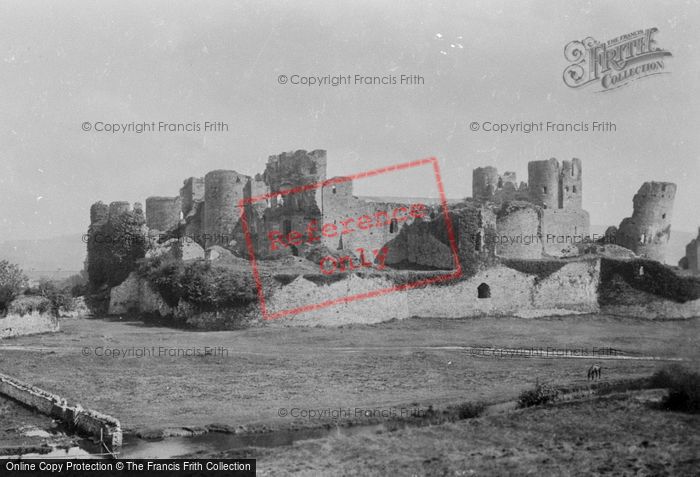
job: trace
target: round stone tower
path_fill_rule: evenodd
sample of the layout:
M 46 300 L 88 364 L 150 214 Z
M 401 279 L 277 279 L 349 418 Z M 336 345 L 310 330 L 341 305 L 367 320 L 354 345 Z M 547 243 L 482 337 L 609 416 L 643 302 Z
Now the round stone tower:
M 529 194 L 531 202 L 542 207 L 551 209 L 558 208 L 559 204 L 559 183 L 560 169 L 558 161 L 554 158 L 547 160 L 528 162 L 528 176 Z
M 559 198 L 559 208 L 568 209 L 582 209 L 582 167 L 580 159 L 574 157 L 571 162 L 564 159 L 560 175 Z
M 250 196 L 250 188 L 249 177 L 232 170 L 216 170 L 207 173 L 204 179 L 204 209 L 203 232 L 205 236 L 205 248 L 212 245 L 226 246 L 233 238 L 233 233 L 240 217 L 239 201 Z
M 179 196 L 173 197 L 162 197 L 155 196 L 146 198 L 146 223 L 149 229 L 163 231 L 168 231 L 178 225 L 180 219 L 181 205 L 181 200 Z
M 473 170 L 472 187 L 472 197 L 477 200 L 491 200 L 493 197 L 498 186 L 499 176 L 496 168 L 491 166 L 480 167 Z
M 98 201 L 91 206 L 90 211 L 90 223 L 93 224 L 100 222 L 107 219 L 109 215 L 109 206 L 100 201 Z
M 676 184 L 664 182 L 645 182 L 633 198 L 633 212 L 632 217 L 625 218 L 621 223 L 617 235 L 618 244 L 631 250 L 643 257 L 663 262 L 665 257 L 665 251 L 670 235 L 673 204 L 676 192 Z

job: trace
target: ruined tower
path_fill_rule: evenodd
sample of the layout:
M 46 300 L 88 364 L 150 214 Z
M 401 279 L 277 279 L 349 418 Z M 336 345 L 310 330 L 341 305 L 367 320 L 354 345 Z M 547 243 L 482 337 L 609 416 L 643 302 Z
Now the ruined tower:
M 205 236 L 205 247 L 213 245 L 226 246 L 233 238 L 234 230 L 240 219 L 240 211 L 239 204 L 242 199 L 250 197 L 250 178 L 233 170 L 215 170 L 206 174 L 204 181 L 204 205 L 203 232 Z
M 574 157 L 571 161 L 563 160 L 562 167 L 559 176 L 558 195 L 559 193 L 558 204 L 558 208 L 563 209 L 582 209 L 582 167 L 580 159 Z
M 679 264 L 682 268 L 687 269 L 695 273 L 700 273 L 700 227 L 698 233 L 698 237 L 692 240 L 686 246 L 686 254 L 681 260 Z
M 676 191 L 676 184 L 664 182 L 645 182 L 633 198 L 633 213 L 631 217 L 625 218 L 621 223 L 617 235 L 617 243 L 633 251 L 643 257 L 663 262 L 665 257 L 665 250 L 670 236 L 672 209 Z
M 91 205 L 90 212 L 90 221 L 91 225 L 100 222 L 107 220 L 109 216 L 109 206 L 100 201 L 99 201 Z
M 264 181 L 271 192 L 293 189 L 317 183 L 326 179 L 326 150 L 316 150 L 309 152 L 302 150 L 287 152 L 269 157 L 263 177 Z M 320 201 L 321 195 L 320 189 L 296 192 L 285 196 L 280 201 L 279 197 L 272 197 L 271 207 L 282 205 L 289 210 L 293 209 L 298 210 L 306 209 L 315 206 L 320 210 Z
M 190 177 L 183 181 L 183 186 L 180 190 L 180 197 L 183 216 L 186 217 L 192 210 L 196 204 L 204 200 L 204 178 Z
M 534 161 L 528 162 L 528 180 L 529 194 L 531 202 L 546 209 L 550 209 L 559 208 L 559 198 L 560 168 L 559 163 L 554 157 L 548 160 Z
M 164 231 L 168 231 L 178 225 L 180 219 L 181 207 L 180 196 L 172 197 L 167 197 L 153 196 L 146 199 L 146 223 L 149 229 Z
M 492 200 L 498 185 L 499 177 L 496 167 L 488 166 L 486 167 L 480 167 L 473 170 L 472 187 L 472 198 L 479 200 Z

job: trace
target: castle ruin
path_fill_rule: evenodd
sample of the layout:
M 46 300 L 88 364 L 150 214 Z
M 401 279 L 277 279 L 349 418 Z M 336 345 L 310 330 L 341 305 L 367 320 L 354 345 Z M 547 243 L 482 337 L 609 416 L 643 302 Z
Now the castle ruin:
M 247 201 L 244 210 L 250 239 L 257 258 L 266 259 L 289 255 L 306 257 L 315 246 L 357 257 L 369 250 L 386 249 L 386 264 L 395 268 L 450 269 L 456 266 L 446 228 L 444 213 L 434 202 L 426 208 L 426 216 L 410 217 L 403 221 L 389 220 L 360 234 L 321 235 L 316 244 L 307 242 L 281 247 L 274 246 L 274 237 L 326 224 L 338 225 L 348 217 L 387 216 L 391 210 L 409 207 L 410 201 L 391 201 L 355 196 L 351 177 L 327 177 L 327 158 L 325 150 L 298 150 L 269 156 L 264 172 L 250 176 L 231 170 L 214 170 L 204 176 L 185 179 L 178 195 L 171 197 L 150 197 L 146 199 L 145 222 L 149 230 L 162 232 L 168 238 L 187 237 L 205 249 L 217 245 L 248 258 L 247 240 L 241 219 L 240 201 Z M 472 197 L 450 206 L 449 211 L 455 234 L 455 244 L 461 264 L 471 271 L 487 267 L 500 259 L 554 259 L 581 254 L 580 244 L 589 240 L 590 221 L 588 212 L 582 208 L 582 162 L 576 158 L 562 162 L 552 159 L 528 162 L 528 181 L 518 183 L 515 172 L 500 173 L 494 166 L 473 169 Z M 634 199 L 634 215 L 623 221 L 617 234 L 618 243 L 644 257 L 661 261 L 669 232 L 675 184 L 653 182 L 644 184 Z M 115 202 L 108 207 L 97 203 L 91 209 L 91 223 L 129 210 L 129 203 Z

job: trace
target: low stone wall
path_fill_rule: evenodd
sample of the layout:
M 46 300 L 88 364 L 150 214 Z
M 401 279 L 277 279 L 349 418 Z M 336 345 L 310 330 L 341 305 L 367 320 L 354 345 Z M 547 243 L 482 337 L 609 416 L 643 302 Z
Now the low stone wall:
M 97 438 L 101 438 L 111 451 L 115 450 L 122 445 L 122 430 L 118 420 L 110 416 L 91 410 L 83 409 L 80 405 L 68 406 L 66 400 L 57 395 L 53 394 L 31 385 L 22 382 L 6 375 L 0 374 L 0 393 L 44 414 L 64 422 L 71 428 Z
M 483 316 L 517 316 L 525 318 L 602 312 L 606 313 L 647 318 L 687 318 L 700 316 L 700 300 L 680 303 L 650 295 L 648 300 L 616 306 L 600 306 L 601 268 L 601 259 L 588 259 L 553 263 L 533 261 L 527 263 L 495 265 L 470 277 L 401 291 L 390 291 L 381 296 L 344 302 L 342 298 L 395 287 L 400 274 L 350 275 L 333 280 L 326 277 L 301 276 L 265 284 L 266 310 L 271 314 L 339 299 L 338 303 L 328 307 L 287 315 L 271 323 L 287 326 L 339 326 L 352 323 L 368 324 L 416 316 L 452 318 Z M 147 282 L 132 275 L 116 295 L 125 299 L 121 303 L 132 302 L 141 313 L 157 313 L 163 316 L 173 316 L 191 326 L 203 329 L 235 329 L 261 319 L 261 314 L 257 303 L 234 309 L 201 313 L 182 301 L 176 308 L 169 307 Z M 417 280 L 422 272 L 416 272 Z
M 58 319 L 49 313 L 42 313 L 35 311 L 21 316 L 16 314 L 11 314 L 4 317 L 0 318 L 0 339 L 11 337 L 59 331 L 60 327 Z
M 311 325 L 336 326 L 352 323 L 374 323 L 413 316 L 455 318 L 479 316 L 519 316 L 527 318 L 543 316 L 591 313 L 599 311 L 597 291 L 599 272 L 599 260 L 566 263 L 557 271 L 543 278 L 500 265 L 482 271 L 467 279 L 388 293 L 381 296 L 344 303 L 281 318 L 278 322 L 293 325 Z M 394 286 L 390 278 L 380 276 L 362 277 L 354 275 L 330 284 L 319 285 L 300 276 L 287 285 L 278 287 L 266 300 L 268 312 L 273 313 L 292 308 L 316 304 L 325 301 Z

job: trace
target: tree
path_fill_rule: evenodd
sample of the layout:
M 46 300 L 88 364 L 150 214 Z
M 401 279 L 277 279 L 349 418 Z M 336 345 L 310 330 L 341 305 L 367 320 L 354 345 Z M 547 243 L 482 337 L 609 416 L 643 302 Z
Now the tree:
M 6 260 L 0 260 L 0 310 L 4 311 L 12 300 L 21 293 L 21 291 L 27 286 L 27 278 L 21 269 L 16 265 L 11 263 Z

